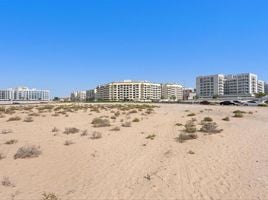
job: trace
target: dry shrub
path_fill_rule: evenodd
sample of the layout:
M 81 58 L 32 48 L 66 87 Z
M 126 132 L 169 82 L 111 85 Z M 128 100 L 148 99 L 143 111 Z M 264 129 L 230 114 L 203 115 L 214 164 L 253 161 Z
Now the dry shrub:
M 225 121 L 230 121 L 230 118 L 228 117 L 226 117 L 221 120 Z
M 93 127 L 106 127 L 110 126 L 110 121 L 108 119 L 94 118 L 92 122 L 90 123 L 93 124 Z
M 110 118 L 115 120 L 116 118 L 116 116 L 110 116 L 112 117 Z
M 214 120 L 210 117 L 206 117 L 201 121 L 206 122 L 212 122 Z
M 43 193 L 42 195 L 42 199 L 40 200 L 60 200 L 54 193 L 50 193 L 46 194 L 48 193 Z
M 0 160 L 5 159 L 5 158 L 4 154 L 0 153 Z
M 113 114 L 117 117 L 121 116 L 120 115 L 120 112 L 118 111 Z
M 59 113 L 55 113 L 51 115 L 54 117 L 58 117 L 59 115 Z
M 218 129 L 218 125 L 214 122 L 209 122 L 204 124 L 203 124 L 200 130 L 202 132 L 204 132 L 210 134 L 214 134 L 219 133 L 223 131 L 222 129 Z
M 120 127 L 115 127 L 110 130 L 111 131 L 120 131 Z
M 71 128 L 65 128 L 65 131 L 63 133 L 68 135 L 71 134 L 75 134 L 79 132 L 80 130 L 74 127 L 69 127 Z
M 185 127 L 184 131 L 187 133 L 195 133 L 197 130 L 196 126 L 194 122 L 194 120 L 189 120 L 189 122 L 188 120 L 184 126 Z
M 193 155 L 194 153 L 195 155 L 195 152 L 191 150 L 189 150 L 188 153 L 189 154 Z
M 92 134 L 91 139 L 98 139 L 102 138 L 102 133 L 94 131 Z
M 6 141 L 5 144 L 10 145 L 14 144 L 18 142 L 18 140 L 14 139 L 13 139 Z
M 38 113 L 29 113 L 28 115 L 29 117 L 33 116 L 37 116 L 36 117 L 41 115 Z
M 129 121 L 122 123 L 122 127 L 131 127 L 131 122 L 127 122 Z
M 0 118 L 4 118 L 5 116 L 5 114 L 4 116 L 1 112 L 0 114 Z
M 196 116 L 196 114 L 195 113 L 191 113 L 186 116 L 193 117 L 191 116 Z
M 140 119 L 136 118 L 131 121 L 133 122 L 140 122 Z
M 1 182 L 2 185 L 6 187 L 15 187 L 15 185 L 10 181 L 9 177 L 3 177 L 3 178 Z
M 177 126 L 182 126 L 184 124 L 178 123 L 174 124 Z
M 59 132 L 59 129 L 55 127 L 52 129 L 52 132 Z
M 24 146 L 19 148 L 14 156 L 14 159 L 20 159 L 31 158 L 38 157 L 41 153 L 40 148 L 33 145 L 29 145 L 31 146 Z
M 5 129 L 1 131 L 1 134 L 8 134 L 14 132 L 10 129 Z
M 14 116 L 16 117 L 11 117 L 7 120 L 8 122 L 11 121 L 18 121 L 22 119 L 18 116 Z
M 184 132 L 186 133 L 182 133 L 175 139 L 179 142 L 182 143 L 187 140 L 197 139 L 197 134 L 195 133 L 188 133 Z
M 83 130 L 81 134 L 81 136 L 87 136 L 88 135 L 88 131 L 87 130 Z
M 31 117 L 26 117 L 24 120 L 24 122 L 33 122 L 33 118 Z
M 148 136 L 147 135 L 146 139 L 154 140 L 156 136 L 155 134 L 152 134 Z
M 132 110 L 127 113 L 129 114 L 134 114 L 139 112 L 136 110 Z
M 74 144 L 72 141 L 68 140 L 66 140 L 64 144 L 66 146 L 68 146 Z
M 244 117 L 243 113 L 239 112 L 236 113 L 235 112 L 233 117 L 236 118 L 243 118 Z

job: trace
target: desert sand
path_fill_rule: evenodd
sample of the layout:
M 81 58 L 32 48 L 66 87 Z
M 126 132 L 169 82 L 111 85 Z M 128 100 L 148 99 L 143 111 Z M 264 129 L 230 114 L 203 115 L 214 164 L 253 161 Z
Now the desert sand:
M 54 194 L 61 200 L 74 199 L 186 199 L 268 199 L 268 108 L 251 107 L 184 105 L 177 104 L 169 105 L 162 104 L 152 110 L 133 108 L 126 110 L 109 107 L 113 104 L 94 105 L 87 109 L 83 108 L 76 109 L 72 104 L 70 112 L 60 110 L 60 105 L 56 105 L 47 110 L 19 106 L 13 113 L 4 111 L 2 106 L 0 122 L 0 199 L 17 199 L 38 200 L 44 198 L 43 194 Z M 211 117 L 222 131 L 214 134 L 209 134 L 197 131 L 198 138 L 180 143 L 176 138 L 183 132 L 185 123 L 195 117 L 197 129 L 201 128 L 201 122 L 204 117 Z M 14 159 L 17 150 L 26 145 L 35 145 L 42 153 L 36 157 Z M 94 127 L 92 119 L 101 117 L 110 121 L 111 126 L 105 127 Z M 246 112 L 242 118 L 233 118 L 233 111 L 238 109 Z M 80 129 L 78 133 L 68 134 L 63 133 L 67 127 Z M 30 113 L 33 122 L 23 122 Z M 7 121 L 12 117 L 18 116 L 22 119 L 15 121 Z M 131 122 L 131 127 L 121 127 L 124 122 Z M 119 110 L 115 120 L 110 118 Z M 120 131 L 110 131 L 115 127 L 119 127 Z M 96 132 L 99 137 L 92 138 L 92 134 Z M 223 121 L 224 117 L 229 117 L 231 121 Z M 11 140 L 15 140 L 10 144 L 5 143 Z M 195 116 L 187 116 L 191 113 L 195 113 Z M 134 118 L 138 118 L 137 122 L 132 122 Z M 3 131 L 10 130 L 10 134 Z

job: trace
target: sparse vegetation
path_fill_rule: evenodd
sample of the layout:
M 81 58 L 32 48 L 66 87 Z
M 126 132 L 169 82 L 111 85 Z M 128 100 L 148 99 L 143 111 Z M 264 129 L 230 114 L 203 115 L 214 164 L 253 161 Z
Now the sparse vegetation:
M 214 120 L 210 117 L 206 117 L 201 121 L 206 122 L 212 122 Z
M 33 118 L 31 117 L 26 117 L 24 120 L 24 122 L 33 122 Z
M 4 159 L 5 157 L 1 152 L 0 155 L 0 160 Z
M 92 134 L 91 139 L 98 139 L 102 138 L 102 133 L 94 131 Z
M 116 127 L 118 126 L 115 127 L 110 130 L 111 131 L 120 131 L 120 127 Z
M 184 124 L 178 123 L 174 124 L 177 126 L 182 126 Z
M 69 135 L 70 134 L 74 134 L 79 133 L 80 130 L 79 129 L 74 127 L 69 127 L 71 128 L 65 128 L 65 131 L 62 133 Z
M 234 116 L 232 117 L 237 118 L 243 118 L 244 116 L 242 112 L 238 112 L 234 113 Z
M 221 120 L 225 121 L 230 121 L 230 118 L 228 117 L 226 117 Z
M 14 144 L 18 142 L 18 140 L 12 139 L 5 142 L 6 145 L 10 145 Z
M 191 113 L 186 116 L 192 117 L 197 115 L 195 113 Z
M 22 119 L 18 116 L 13 116 L 15 117 L 11 117 L 6 121 L 10 122 L 8 121 L 18 121 Z
M 107 119 L 98 118 L 94 118 L 92 122 L 90 123 L 94 125 L 92 126 L 97 128 L 100 127 L 109 127 L 110 125 L 110 121 Z
M 122 127 L 131 127 L 131 122 L 127 121 L 127 122 L 122 123 Z
M 5 129 L 1 131 L 1 134 L 8 134 L 14 132 L 10 129 Z
M 2 181 L 1 182 L 3 186 L 8 187 L 15 187 L 15 185 L 10 181 L 9 177 L 3 177 Z
M 218 129 L 218 125 L 214 122 L 208 122 L 204 124 L 203 124 L 200 130 L 202 132 L 204 132 L 210 134 L 214 134 L 219 133 L 223 131 L 222 129 Z
M 42 199 L 40 200 L 60 200 L 54 193 L 50 193 L 46 194 L 48 193 L 43 193 L 42 195 Z
M 14 159 L 20 159 L 31 158 L 38 157 L 41 153 L 40 149 L 37 147 L 33 145 L 29 145 L 31 146 L 24 146 L 19 148 L 14 156 Z
M 176 139 L 176 141 L 180 142 L 181 143 L 182 143 L 187 140 L 197 139 L 197 137 L 198 137 L 196 133 L 189 133 L 183 132 L 185 133 L 181 133 Z
M 88 131 L 87 130 L 83 130 L 81 134 L 81 136 L 87 136 L 88 135 Z
M 55 127 L 52 129 L 52 132 L 59 132 L 59 129 Z
M 147 135 L 146 139 L 154 140 L 156 136 L 155 134 L 152 134 L 148 136 Z
M 140 120 L 141 119 L 136 118 L 131 121 L 135 123 L 140 122 Z
M 65 146 L 68 146 L 74 144 L 72 141 L 68 140 L 67 139 L 64 143 Z
M 195 133 L 197 130 L 196 126 L 194 122 L 194 120 L 189 120 L 189 122 L 188 120 L 184 126 L 185 127 L 184 131 L 187 133 Z
M 191 150 L 189 150 L 188 153 L 189 154 L 193 155 L 194 153 L 195 155 L 195 152 Z

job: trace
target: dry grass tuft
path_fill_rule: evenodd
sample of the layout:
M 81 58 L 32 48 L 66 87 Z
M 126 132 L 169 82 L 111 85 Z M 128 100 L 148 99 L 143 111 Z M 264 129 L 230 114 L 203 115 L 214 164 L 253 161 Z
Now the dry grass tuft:
M 26 117 L 24 120 L 24 122 L 33 122 L 33 118 L 31 117 Z
M 230 118 L 228 117 L 226 117 L 221 120 L 225 121 L 230 121 Z
M 141 119 L 136 118 L 131 121 L 135 123 L 140 122 L 140 120 Z
M 88 135 L 88 131 L 87 130 L 83 130 L 81 134 L 81 136 L 87 136 Z
M 102 133 L 94 131 L 92 134 L 91 139 L 98 139 L 102 138 Z
M 194 120 L 189 120 L 189 122 L 188 120 L 184 126 L 185 127 L 184 131 L 187 133 L 195 133 L 197 130 L 196 126 L 194 122 L 196 121 Z
M 120 127 L 115 127 L 110 130 L 111 131 L 120 131 Z
M 10 181 L 9 177 L 3 177 L 3 178 L 1 182 L 2 186 L 7 187 L 15 187 L 15 185 Z
M 74 127 L 69 127 L 71 128 L 65 128 L 65 131 L 62 133 L 69 135 L 70 134 L 74 134 L 79 133 L 80 130 Z
M 73 141 L 68 140 L 67 139 L 64 143 L 65 146 L 69 146 L 75 143 L 71 142 Z
M 11 117 L 7 120 L 8 122 L 11 121 L 18 121 L 22 119 L 18 116 L 14 116 L 16 117 Z
M 152 134 L 148 136 L 147 135 L 146 139 L 154 140 L 156 136 L 155 134 Z
M 92 122 L 90 123 L 94 125 L 92 126 L 97 128 L 100 127 L 109 127 L 110 125 L 110 121 L 108 119 L 94 118 Z
M 10 129 L 5 129 L 1 131 L 1 134 L 8 134 L 14 132 Z
M 122 127 L 131 127 L 131 122 L 127 122 L 129 121 L 122 123 Z
M 10 145 L 14 144 L 18 142 L 18 140 L 14 139 L 12 139 L 5 142 L 6 145 Z
M 60 130 L 58 128 L 54 127 L 52 130 L 52 132 L 59 132 Z
M 197 137 L 198 137 L 196 133 L 182 133 L 176 138 L 176 142 L 177 141 L 181 143 L 185 142 L 183 141 L 197 139 Z
M 214 120 L 210 117 L 206 117 L 201 121 L 206 122 L 212 122 Z
M 192 117 L 197 115 L 195 113 L 191 113 L 186 116 Z
M 37 157 L 42 154 L 41 153 L 40 148 L 33 145 L 29 145 L 31 146 L 24 146 L 19 148 L 14 156 L 14 159 L 19 159 L 32 158 Z
M 42 195 L 42 199 L 40 200 L 60 200 L 54 193 L 50 193 L 46 194 L 48 193 L 43 193 Z
M 203 124 L 203 125 L 200 130 L 202 132 L 204 132 L 210 134 L 214 134 L 219 133 L 223 131 L 222 129 L 218 129 L 218 125 L 214 122 L 210 122 Z
M 0 155 L 0 160 L 5 159 L 6 158 L 1 152 Z

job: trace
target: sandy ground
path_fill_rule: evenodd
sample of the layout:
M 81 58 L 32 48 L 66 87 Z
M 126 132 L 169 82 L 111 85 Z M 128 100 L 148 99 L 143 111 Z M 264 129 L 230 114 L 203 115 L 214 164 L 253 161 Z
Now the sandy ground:
M 245 114 L 243 118 L 233 118 L 232 113 L 237 107 L 204 106 L 194 105 L 161 105 L 151 114 L 141 116 L 141 112 L 130 114 L 127 121 L 138 117 L 142 121 L 135 123 L 130 127 L 123 127 L 117 132 L 109 130 L 116 126 L 121 126 L 121 118 L 126 122 L 127 115 L 122 114 L 114 121 L 110 119 L 112 127 L 94 128 L 91 123 L 92 119 L 97 116 L 112 116 L 109 110 L 98 113 L 80 110 L 74 113 L 68 113 L 68 117 L 62 115 L 55 117 L 50 115 L 54 113 L 44 113 L 39 116 L 33 117 L 33 122 L 22 122 L 27 114 L 17 110 L 12 116 L 20 116 L 23 120 L 6 122 L 10 115 L 0 118 L 0 152 L 6 158 L 0 159 L 0 180 L 7 176 L 12 185 L 6 186 L 0 183 L 0 199 L 42 199 L 42 193 L 55 193 L 61 200 L 74 199 L 195 199 L 268 199 L 268 108 L 238 107 L 240 109 L 254 114 Z M 178 123 L 184 123 L 192 117 L 186 116 L 191 112 L 196 113 L 197 125 L 204 117 L 211 116 L 223 131 L 219 134 L 209 135 L 199 132 L 197 139 L 179 143 L 175 139 L 182 131 L 184 127 L 174 125 Z M 39 157 L 24 159 L 14 159 L 13 157 L 18 148 L 28 144 L 39 146 L 42 153 Z M 88 129 L 88 136 L 82 136 L 78 133 L 67 135 L 62 133 L 66 127 L 75 127 L 81 130 Z M 102 138 L 94 140 L 90 138 L 94 131 L 102 132 Z M 17 143 L 10 145 L 4 143 L 11 139 L 17 139 Z M 3 129 L 12 129 L 13 133 L 1 134 Z M 156 135 L 155 140 L 145 139 L 151 133 Z M 64 145 L 66 140 L 71 140 L 74 144 L 68 146 Z M 57 127 L 60 131 L 56 133 L 52 132 L 53 127 Z M 227 116 L 231 117 L 229 122 L 221 120 Z M 189 154 L 190 149 L 195 154 Z

